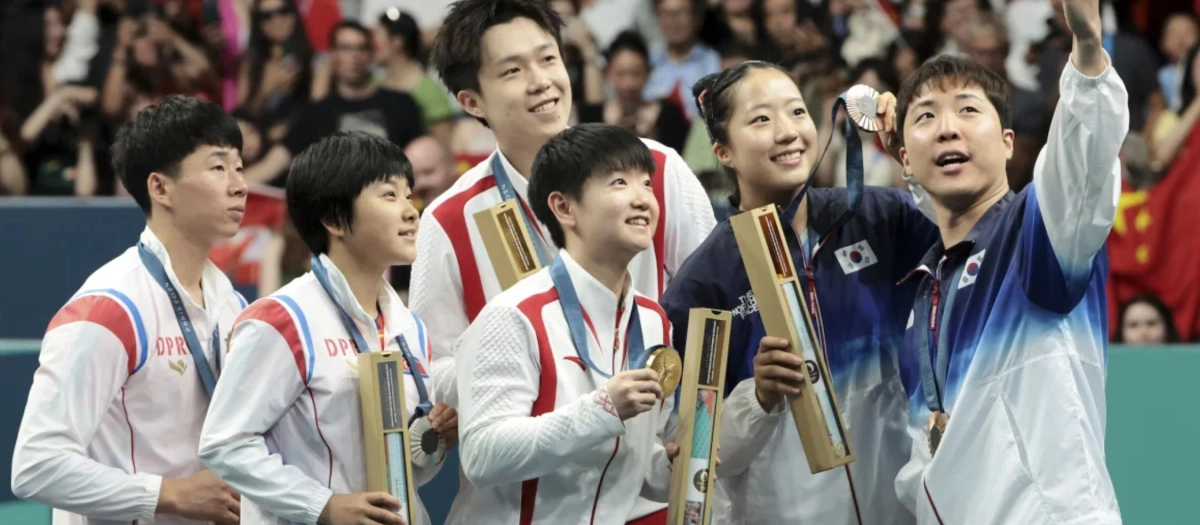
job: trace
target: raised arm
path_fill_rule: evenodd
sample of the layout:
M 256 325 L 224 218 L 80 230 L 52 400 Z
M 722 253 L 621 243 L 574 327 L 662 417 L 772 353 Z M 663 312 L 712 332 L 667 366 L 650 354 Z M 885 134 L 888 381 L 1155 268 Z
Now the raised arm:
M 1069 25 L 1075 34 L 1072 55 L 1060 78 L 1060 98 L 1053 117 L 1046 145 L 1035 166 L 1034 189 L 1027 202 L 1020 266 L 1027 295 L 1037 303 L 1054 311 L 1069 311 L 1078 301 L 1087 285 L 1093 258 L 1103 246 L 1115 216 L 1120 187 L 1120 169 L 1118 154 L 1129 127 L 1128 94 L 1102 46 L 1098 0 L 1065 0 L 1064 5 Z

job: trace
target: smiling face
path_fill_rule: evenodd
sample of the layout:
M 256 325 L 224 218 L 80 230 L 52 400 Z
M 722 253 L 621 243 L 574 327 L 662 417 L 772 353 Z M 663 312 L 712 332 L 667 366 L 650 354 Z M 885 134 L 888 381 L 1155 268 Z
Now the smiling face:
M 338 238 L 358 260 L 369 261 L 370 267 L 384 267 L 411 264 L 416 258 L 416 232 L 419 225 L 419 214 L 413 203 L 412 193 L 404 177 L 393 176 L 384 180 L 374 182 L 364 187 L 353 203 L 353 216 L 350 229 L 329 228 L 331 237 Z
M 171 177 L 161 173 L 152 173 L 147 181 L 149 193 L 157 205 L 168 210 L 173 222 L 182 229 L 191 231 L 191 237 L 216 242 L 233 236 L 238 232 L 245 210 L 247 186 L 242 175 L 243 165 L 237 149 L 217 146 L 201 146 L 180 162 L 178 177 Z
M 1156 309 L 1148 303 L 1140 302 L 1127 306 L 1122 321 L 1123 344 L 1138 345 L 1163 344 L 1167 342 L 1167 330 L 1165 321 Z
M 816 157 L 817 131 L 802 97 L 794 82 L 784 73 L 771 67 L 750 71 L 732 92 L 732 111 L 727 126 L 729 139 L 727 144 L 716 144 L 714 151 L 721 163 L 736 171 L 739 187 L 744 199 L 753 202 L 783 193 L 792 194 L 807 181 Z
M 936 203 L 953 212 L 969 209 L 983 196 L 995 194 L 1007 188 L 1006 165 L 1013 152 L 1014 132 L 1003 127 L 998 112 L 982 88 L 947 78 L 939 89 L 928 84 L 920 89 L 907 108 L 903 126 L 903 144 L 900 154 L 906 174 L 915 178 L 930 194 Z
M 555 208 L 564 231 L 578 243 L 577 247 L 571 239 L 566 242 L 573 249 L 594 249 L 631 258 L 652 245 L 660 210 L 652 189 L 650 173 L 638 171 L 619 171 L 606 175 L 589 177 L 585 182 L 578 201 L 564 197 L 559 192 L 551 195 L 552 202 L 561 202 Z
M 552 35 L 528 18 L 516 18 L 509 22 L 491 27 L 484 33 L 481 50 L 481 63 L 478 76 L 480 91 L 465 90 L 458 93 L 458 101 L 470 115 L 486 119 L 500 144 L 542 144 L 566 127 L 571 107 L 571 94 L 568 75 L 562 61 L 557 43 Z

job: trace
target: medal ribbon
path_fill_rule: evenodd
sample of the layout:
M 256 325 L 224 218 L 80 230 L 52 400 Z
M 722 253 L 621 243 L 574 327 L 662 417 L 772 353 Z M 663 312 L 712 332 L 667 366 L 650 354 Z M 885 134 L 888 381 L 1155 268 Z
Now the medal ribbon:
M 538 237 L 531 240 L 540 265 L 545 268 L 547 262 L 547 257 L 544 251 L 543 241 L 539 229 L 535 228 L 534 223 L 526 212 L 526 208 L 522 199 L 518 197 L 503 165 L 500 153 L 493 154 L 491 166 L 496 183 L 502 199 L 506 201 L 511 199 L 516 201 L 520 209 L 518 210 L 529 234 Z
M 358 352 L 362 353 L 370 351 L 369 347 L 361 333 L 352 319 L 338 303 L 329 282 L 327 271 L 317 256 L 311 258 L 312 269 L 316 278 L 337 308 L 345 328 L 350 334 Z M 425 384 L 417 366 L 417 362 L 410 350 L 403 335 L 398 334 L 396 338 L 404 358 L 414 380 L 419 398 L 419 403 L 413 415 L 409 420 L 410 425 L 415 420 L 428 414 L 432 408 Z
M 567 322 L 573 343 L 581 360 L 591 369 L 606 379 L 611 378 L 613 374 L 606 373 L 597 367 L 591 359 L 582 309 L 565 263 L 561 255 L 554 260 L 549 271 Z M 626 347 L 630 353 L 629 369 L 633 370 L 645 367 L 648 352 L 644 346 L 637 305 L 634 301 L 627 333 Z
M 862 144 L 858 131 L 847 111 L 847 115 L 843 122 L 843 131 L 846 143 L 846 183 L 849 206 L 852 211 L 856 211 L 862 199 L 864 183 L 864 174 Z M 833 132 L 826 145 L 799 193 L 781 214 L 780 219 L 782 224 L 787 225 L 791 224 L 808 189 L 819 167 L 832 143 Z M 831 121 L 836 127 L 836 121 L 839 111 L 846 108 L 847 91 L 839 96 L 832 109 Z M 869 117 L 875 118 L 876 114 Z
M 206 356 L 178 292 L 171 282 L 161 261 L 143 244 L 139 243 L 138 247 L 139 255 L 143 264 L 151 275 L 164 290 L 169 298 L 180 328 L 206 392 L 211 399 L 220 369 L 220 346 L 219 327 L 214 321 L 214 328 L 212 336 L 212 348 L 216 365 L 215 371 L 210 367 Z
M 941 263 L 934 275 L 933 292 L 927 319 L 927 333 L 918 338 L 918 347 L 922 389 L 926 404 L 931 412 L 947 412 L 944 403 L 944 386 L 948 373 L 950 352 L 946 349 L 938 349 L 939 302 L 941 302 L 940 275 Z M 923 318 L 913 322 L 926 322 Z

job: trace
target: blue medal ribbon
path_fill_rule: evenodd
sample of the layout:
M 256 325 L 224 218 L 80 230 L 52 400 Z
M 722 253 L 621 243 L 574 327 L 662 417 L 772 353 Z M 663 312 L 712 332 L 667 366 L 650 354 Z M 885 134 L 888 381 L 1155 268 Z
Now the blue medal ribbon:
M 931 412 L 947 412 L 944 403 L 944 388 L 948 373 L 950 352 L 948 348 L 938 349 L 939 334 L 933 328 L 932 323 L 939 310 L 930 300 L 928 312 L 920 312 L 925 315 L 923 319 L 914 319 L 914 323 L 919 322 L 926 323 L 917 343 L 923 394 L 926 405 Z M 935 280 L 940 279 L 940 264 L 938 275 L 933 276 Z M 941 319 L 937 320 L 937 326 L 941 327 Z M 940 298 L 941 302 L 945 300 L 944 296 Z M 939 289 L 941 284 L 935 284 Z
M 864 183 L 864 174 L 862 144 L 857 128 L 847 113 L 847 117 L 843 122 L 843 131 L 846 143 L 846 178 L 848 203 L 851 211 L 856 211 L 862 199 Z M 813 167 L 807 179 L 798 194 L 783 211 L 780 218 L 782 225 L 788 225 L 792 223 L 803 199 L 819 167 L 832 143 L 833 132 L 830 137 L 817 162 Z M 842 93 L 838 98 L 832 110 L 831 121 L 836 128 L 836 121 L 839 111 L 845 108 L 848 91 Z
M 550 274 L 566 319 L 574 346 L 585 365 L 606 379 L 611 378 L 613 374 L 605 372 L 597 367 L 591 359 L 587 337 L 587 331 L 583 317 L 583 312 L 565 263 L 560 254 L 550 267 Z M 627 333 L 627 347 L 630 354 L 629 370 L 644 368 L 648 353 L 644 346 L 637 305 L 634 301 Z
M 326 293 L 337 308 L 345 328 L 350 334 L 359 353 L 369 352 L 370 348 L 352 319 L 338 303 L 330 285 L 327 271 L 317 256 L 311 258 L 311 264 L 314 275 Z M 409 420 L 410 426 L 413 421 L 430 413 L 432 406 L 427 390 L 418 368 L 417 363 L 410 350 L 403 335 L 397 335 L 396 340 L 400 347 L 402 355 L 407 364 L 415 383 L 419 398 L 419 403 L 413 415 Z
M 491 165 L 492 171 L 497 184 L 497 188 L 501 195 L 502 201 L 515 200 L 519 208 L 518 212 L 522 218 L 528 232 L 532 236 L 536 236 L 532 241 L 540 266 L 544 267 L 548 264 L 540 232 L 526 213 L 522 199 L 518 197 L 503 165 L 500 154 L 498 151 L 493 157 Z
M 212 349 L 216 363 L 216 370 L 210 367 L 207 358 L 177 290 L 170 281 L 165 269 L 160 260 L 143 244 L 139 242 L 138 247 L 139 255 L 143 264 L 151 275 L 164 290 L 170 300 L 174 312 L 186 343 L 207 394 L 212 396 L 220 369 L 220 347 L 219 326 L 214 322 L 214 328 L 212 336 Z M 214 306 L 213 311 L 220 310 Z

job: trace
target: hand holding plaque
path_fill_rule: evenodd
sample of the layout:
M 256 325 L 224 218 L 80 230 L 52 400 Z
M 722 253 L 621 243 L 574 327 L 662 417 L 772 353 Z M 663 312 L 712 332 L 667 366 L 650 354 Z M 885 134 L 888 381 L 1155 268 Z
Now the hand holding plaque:
M 764 336 L 760 342 L 758 352 L 753 361 L 756 396 L 763 409 L 769 412 L 786 397 L 799 394 L 803 386 L 804 379 L 801 371 L 805 367 L 803 362 L 797 355 L 787 352 L 789 342 L 783 338 Z

